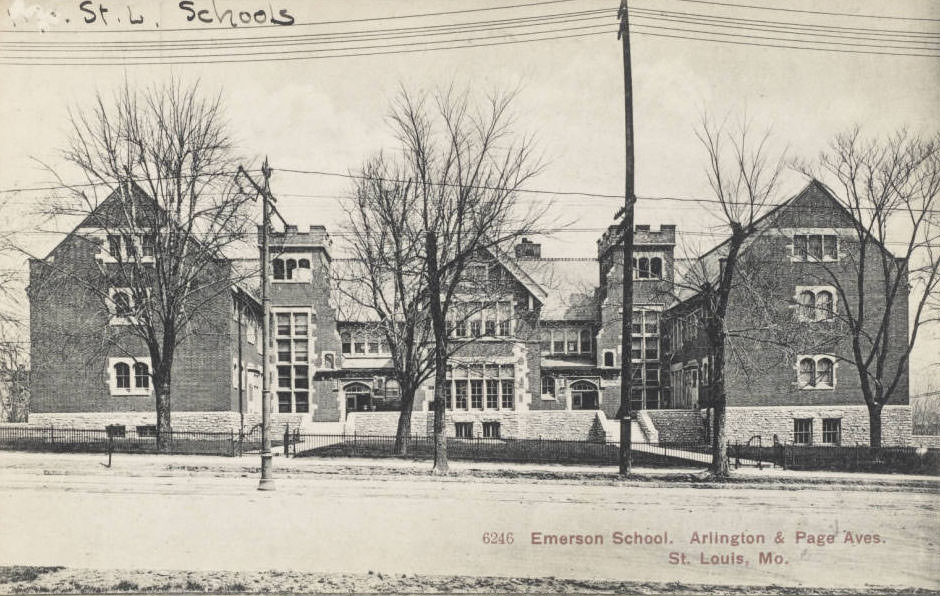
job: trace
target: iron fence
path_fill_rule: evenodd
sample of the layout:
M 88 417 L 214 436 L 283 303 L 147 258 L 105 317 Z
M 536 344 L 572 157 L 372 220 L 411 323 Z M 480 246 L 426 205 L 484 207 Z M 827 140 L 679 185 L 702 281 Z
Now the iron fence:
M 124 430 L 123 436 L 110 437 L 105 429 L 83 429 L 50 427 L 46 428 L 26 427 L 0 427 L 0 449 L 33 451 L 107 453 L 110 449 L 116 453 L 155 453 L 234 456 L 244 452 L 243 443 L 236 432 L 173 431 L 165 434 L 162 448 L 158 447 L 155 428 L 143 426 L 138 429 L 130 428 Z
M 500 438 L 483 437 L 461 438 L 447 437 L 448 459 L 459 460 L 600 465 L 614 465 L 618 464 L 619 444 L 591 441 Z M 402 457 L 414 459 L 432 459 L 434 454 L 434 438 L 427 435 L 414 435 L 406 438 L 396 445 L 396 436 L 318 435 L 286 432 L 283 444 L 285 454 L 300 457 L 354 457 L 373 458 Z M 632 446 L 633 464 L 642 467 L 700 467 L 711 460 L 710 447 L 698 443 L 690 444 L 653 445 L 636 443 Z
M 817 470 L 886 473 L 902 473 L 940 475 L 940 449 L 929 449 L 914 447 L 888 447 L 874 448 L 867 446 L 804 445 L 782 444 L 764 446 L 732 444 L 729 448 L 729 455 L 732 459 L 739 458 L 750 463 L 757 461 L 769 462 L 776 466 L 796 470 Z

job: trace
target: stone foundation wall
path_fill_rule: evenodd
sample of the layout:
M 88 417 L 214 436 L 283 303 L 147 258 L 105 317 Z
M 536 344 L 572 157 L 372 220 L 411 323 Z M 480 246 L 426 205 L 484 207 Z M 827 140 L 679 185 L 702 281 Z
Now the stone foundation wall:
M 90 429 L 102 429 L 109 424 L 119 424 L 131 428 L 142 425 L 156 425 L 156 416 L 155 412 L 90 412 L 86 413 L 31 413 L 28 427 L 51 427 Z M 238 431 L 240 423 L 239 413 L 230 411 L 208 412 L 181 412 L 172 412 L 171 419 L 173 429 L 177 431 L 217 432 Z M 271 427 L 274 432 L 282 432 L 286 424 L 292 427 L 301 426 L 309 416 L 301 414 L 280 414 L 274 413 L 272 417 Z M 245 413 L 245 428 L 247 432 L 261 423 L 261 414 Z
M 526 412 L 504 411 L 451 411 L 447 412 L 445 428 L 447 436 L 455 436 L 455 422 L 473 422 L 473 436 L 482 436 L 482 423 L 487 422 L 500 422 L 500 437 L 507 438 L 558 440 L 604 440 L 605 436 L 602 421 L 598 419 L 604 413 L 592 411 L 534 411 Z M 347 432 L 366 436 L 393 436 L 397 432 L 398 412 L 357 412 L 349 414 L 347 421 Z M 412 417 L 412 435 L 433 435 L 433 412 L 413 412 Z
M 822 445 L 823 418 L 841 418 L 841 444 L 846 446 L 869 445 L 869 424 L 867 407 L 861 406 L 781 406 L 777 407 L 728 407 L 727 412 L 727 430 L 728 442 L 746 443 L 752 436 L 760 435 L 763 445 L 773 444 L 773 436 L 777 435 L 779 442 L 788 444 L 793 443 L 794 419 L 812 419 L 813 444 Z M 912 419 L 910 406 L 888 406 L 882 410 L 882 446 L 908 446 L 912 444 Z
M 659 443 L 701 443 L 706 440 L 707 430 L 702 411 L 686 410 L 645 410 L 657 432 Z
M 935 448 L 940 449 L 940 435 L 913 435 L 911 439 L 911 445 L 916 447 Z

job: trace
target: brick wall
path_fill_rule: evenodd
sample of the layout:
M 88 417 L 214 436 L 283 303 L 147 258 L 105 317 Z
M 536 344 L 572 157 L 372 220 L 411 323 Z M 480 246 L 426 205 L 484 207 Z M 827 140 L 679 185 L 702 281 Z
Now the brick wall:
M 663 443 L 692 443 L 705 441 L 706 435 L 706 427 L 702 411 L 684 410 L 644 410 L 643 412 L 648 416 L 656 429 L 659 441 Z
M 813 444 L 822 444 L 822 419 L 827 418 L 838 418 L 842 420 L 842 446 L 869 445 L 869 425 L 867 408 L 863 406 L 781 406 L 777 407 L 729 407 L 727 411 L 727 435 L 730 442 L 747 442 L 753 435 L 760 435 L 764 445 L 772 445 L 774 433 L 782 443 L 793 443 L 794 419 L 812 419 Z M 912 425 L 911 408 L 907 406 L 887 406 L 882 412 L 882 445 L 887 446 L 907 446 L 912 444 Z

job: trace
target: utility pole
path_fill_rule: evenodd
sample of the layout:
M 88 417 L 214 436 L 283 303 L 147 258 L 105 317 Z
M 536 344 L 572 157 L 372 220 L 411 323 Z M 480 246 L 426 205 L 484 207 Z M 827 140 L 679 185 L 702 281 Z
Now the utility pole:
M 628 11 L 627 0 L 621 0 L 618 16 L 620 22 L 618 37 L 622 42 L 625 100 L 625 194 L 621 225 L 623 248 L 621 371 L 621 385 L 620 406 L 618 414 L 620 421 L 619 472 L 622 477 L 630 474 L 632 465 L 632 455 L 631 451 L 632 431 L 631 395 L 632 383 L 632 357 L 633 259 L 635 187 L 634 182 L 634 139 L 631 60 Z
M 271 315 L 269 240 L 271 211 L 274 211 L 283 222 L 284 220 L 273 206 L 275 200 L 270 191 L 270 182 L 271 170 L 266 157 L 262 167 L 263 182 L 260 186 L 255 182 L 243 167 L 239 166 L 239 173 L 249 181 L 263 200 L 261 235 L 261 264 L 262 339 L 262 421 L 261 476 L 258 489 L 268 491 L 275 489 L 272 471 L 271 433 L 270 429 L 271 419 L 270 359 Z

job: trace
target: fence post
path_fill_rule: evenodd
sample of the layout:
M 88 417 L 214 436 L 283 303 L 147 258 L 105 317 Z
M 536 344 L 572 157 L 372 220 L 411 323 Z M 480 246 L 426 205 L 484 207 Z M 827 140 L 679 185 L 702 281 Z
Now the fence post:
M 285 457 L 289 457 L 289 424 L 286 424 L 284 431 L 284 443 L 283 448 Z
M 235 457 L 236 455 L 236 447 L 234 435 L 234 431 L 230 428 L 230 441 L 231 453 L 231 457 Z

